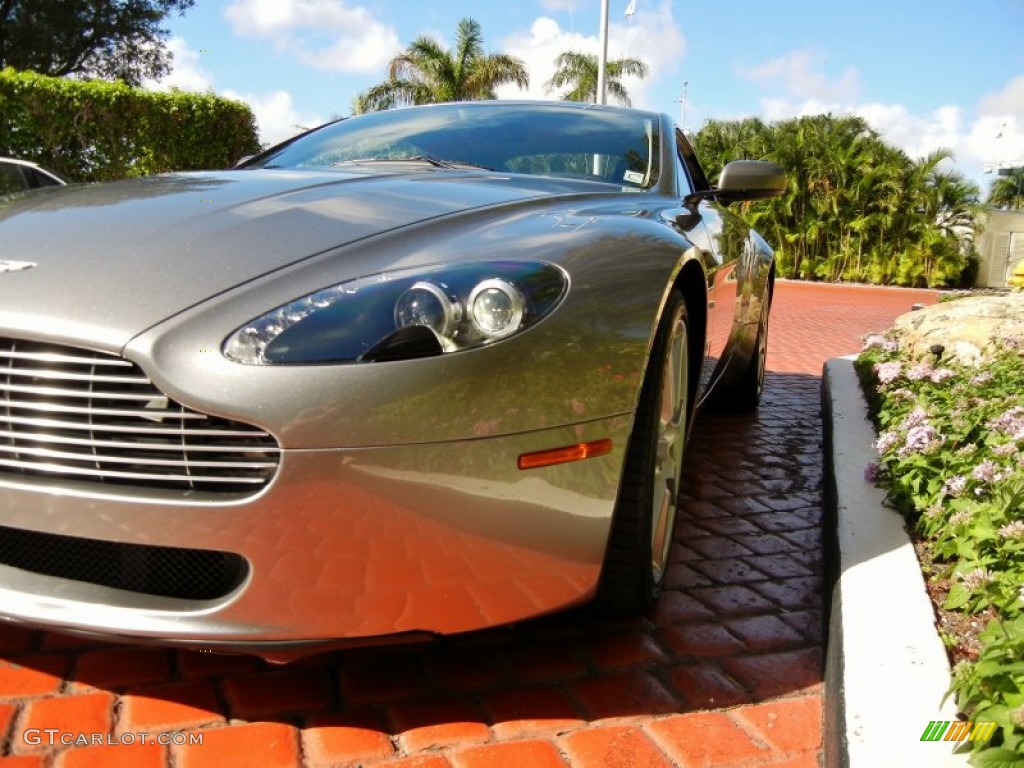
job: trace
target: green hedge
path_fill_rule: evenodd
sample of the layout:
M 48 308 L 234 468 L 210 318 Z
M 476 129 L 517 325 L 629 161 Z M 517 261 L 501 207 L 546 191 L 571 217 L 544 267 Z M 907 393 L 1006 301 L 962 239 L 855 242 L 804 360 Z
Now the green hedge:
M 154 92 L 105 81 L 82 81 L 5 69 L 0 71 L 0 154 L 35 161 L 74 181 L 100 181 L 172 171 L 227 168 L 243 156 L 259 150 L 254 118 L 248 105 L 212 95 L 179 91 Z

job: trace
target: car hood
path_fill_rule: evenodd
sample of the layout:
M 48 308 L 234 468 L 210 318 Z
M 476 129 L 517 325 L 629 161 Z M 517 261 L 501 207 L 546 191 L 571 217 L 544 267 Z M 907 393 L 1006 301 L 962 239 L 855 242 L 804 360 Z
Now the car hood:
M 366 175 L 357 173 L 271 170 L 177 174 L 35 192 L 0 205 L 0 331 L 86 343 L 116 351 L 140 332 L 219 293 L 319 253 L 401 227 L 474 208 L 506 204 L 573 190 L 571 183 L 548 188 L 548 182 L 527 177 L 431 169 L 423 172 Z

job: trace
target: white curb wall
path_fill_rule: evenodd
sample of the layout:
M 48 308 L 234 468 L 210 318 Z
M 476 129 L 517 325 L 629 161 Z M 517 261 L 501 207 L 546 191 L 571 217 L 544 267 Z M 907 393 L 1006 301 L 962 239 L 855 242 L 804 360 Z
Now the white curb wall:
M 967 755 L 952 755 L 952 743 L 919 741 L 930 720 L 956 720 L 956 707 L 951 700 L 939 706 L 950 682 L 948 657 L 935 628 L 935 617 L 918 561 L 900 515 L 884 503 L 884 492 L 863 479 L 864 466 L 878 458 L 874 450 L 875 435 L 851 357 L 827 360 L 823 372 L 823 422 L 825 426 L 826 482 L 834 484 L 828 493 L 834 530 L 825 530 L 831 576 L 832 601 L 827 652 L 825 695 L 825 764 L 830 768 L 883 768 L 967 766 Z

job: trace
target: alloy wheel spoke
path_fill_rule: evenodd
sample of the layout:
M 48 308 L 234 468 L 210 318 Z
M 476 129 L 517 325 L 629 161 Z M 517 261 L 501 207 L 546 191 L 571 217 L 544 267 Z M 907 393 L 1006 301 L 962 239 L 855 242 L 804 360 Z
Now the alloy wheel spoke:
M 652 499 L 652 522 L 651 539 L 652 571 L 655 581 L 660 581 L 667 566 L 676 505 L 678 499 L 683 450 L 685 445 L 688 371 L 686 327 L 680 316 L 674 319 L 664 367 L 656 449 L 656 461 Z

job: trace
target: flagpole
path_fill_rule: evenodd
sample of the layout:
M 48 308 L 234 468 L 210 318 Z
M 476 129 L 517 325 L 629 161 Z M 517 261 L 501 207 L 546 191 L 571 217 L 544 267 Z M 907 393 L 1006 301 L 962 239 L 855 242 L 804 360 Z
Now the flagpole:
M 609 0 L 602 0 L 600 23 L 600 45 L 597 88 L 596 100 L 598 104 L 606 104 L 606 81 L 608 46 L 609 6 Z

